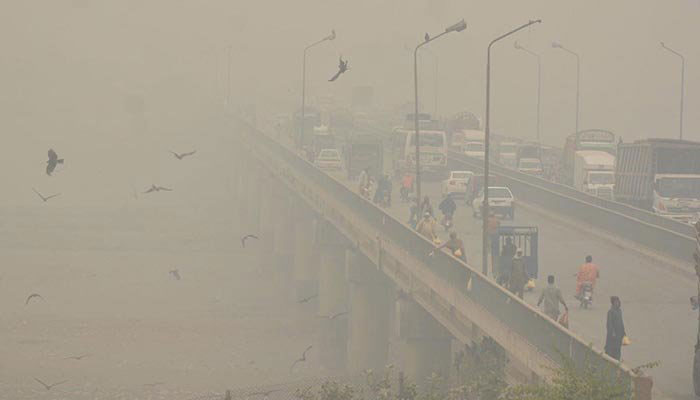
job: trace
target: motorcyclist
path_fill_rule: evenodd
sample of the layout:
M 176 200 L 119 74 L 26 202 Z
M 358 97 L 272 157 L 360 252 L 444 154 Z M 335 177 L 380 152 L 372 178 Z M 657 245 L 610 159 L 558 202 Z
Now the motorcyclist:
M 585 263 L 580 266 L 577 274 L 576 295 L 576 299 L 580 298 L 582 286 L 586 283 L 590 283 L 592 291 L 595 287 L 596 281 L 600 276 L 599 271 L 599 267 L 595 264 L 593 264 L 592 256 L 588 255 L 585 259 Z
M 411 174 L 407 173 L 403 176 L 400 192 L 402 201 L 407 202 L 409 201 L 409 193 L 413 191 L 413 177 Z
M 438 207 L 443 214 L 444 218 L 442 223 L 446 229 L 451 226 L 454 214 L 456 210 L 457 206 L 451 195 L 447 195 L 445 199 L 444 198 Z
M 362 196 L 366 198 L 370 197 L 369 196 L 369 189 L 370 181 L 369 170 L 366 168 L 361 171 L 361 172 L 359 176 L 359 191 Z

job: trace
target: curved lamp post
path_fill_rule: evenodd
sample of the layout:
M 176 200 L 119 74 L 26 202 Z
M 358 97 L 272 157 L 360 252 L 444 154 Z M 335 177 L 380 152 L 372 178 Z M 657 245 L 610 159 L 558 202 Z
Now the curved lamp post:
M 541 20 L 532 20 L 527 23 L 520 26 L 492 40 L 489 44 L 487 50 L 486 87 L 486 102 L 485 125 L 485 147 L 483 192 L 484 190 L 484 199 L 482 207 L 482 221 L 483 225 L 482 234 L 482 271 L 484 275 L 488 275 L 488 223 L 489 209 L 488 198 L 489 176 L 489 156 L 490 134 L 490 83 L 491 53 L 491 47 L 497 42 L 515 33 L 536 23 L 541 23 Z
M 414 117 L 415 139 L 415 153 L 416 175 L 416 200 L 418 213 L 420 212 L 421 192 L 420 163 L 420 148 L 419 131 L 418 108 L 418 68 L 417 55 L 420 48 L 437 39 L 451 32 L 460 32 L 466 29 L 466 23 L 463 18 L 461 21 L 446 28 L 445 31 L 433 37 L 426 36 L 426 40 L 416 46 L 414 53 L 414 78 L 415 104 Z
M 536 117 L 536 132 L 537 142 L 541 144 L 540 137 L 540 129 L 541 125 L 540 120 L 541 120 L 540 115 L 541 91 L 541 58 L 540 54 L 534 52 L 522 46 L 516 41 L 514 44 L 515 49 L 521 50 L 537 59 L 537 84 Z
M 298 146 L 300 148 L 303 144 L 304 137 L 305 109 L 305 96 L 306 74 L 306 61 L 307 51 L 311 48 L 317 45 L 326 41 L 333 40 L 336 38 L 335 30 L 332 30 L 330 35 L 327 36 L 320 40 L 309 45 L 304 48 L 303 57 L 303 66 L 302 89 L 302 98 L 301 111 L 300 132 Z
M 681 79 L 680 102 L 680 118 L 679 131 L 680 129 L 679 137 L 682 141 L 683 137 L 683 121 L 684 99 L 684 79 L 685 61 L 685 57 L 680 53 L 667 46 L 663 41 L 660 44 L 662 48 L 677 56 L 681 59 Z

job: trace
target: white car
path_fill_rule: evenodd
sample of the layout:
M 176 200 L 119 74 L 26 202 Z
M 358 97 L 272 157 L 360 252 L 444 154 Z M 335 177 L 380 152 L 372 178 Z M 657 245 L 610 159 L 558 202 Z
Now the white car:
M 499 215 L 513 219 L 514 217 L 514 197 L 511 191 L 506 187 L 489 187 L 489 210 Z M 481 215 L 482 207 L 484 199 L 483 189 L 472 203 L 473 211 L 473 216 L 477 217 Z
M 472 177 L 473 177 L 474 173 L 470 171 L 451 171 L 449 178 L 442 182 L 442 196 L 445 197 L 451 195 L 455 197 L 465 197 L 466 195 L 468 186 Z
M 342 161 L 340 153 L 337 149 L 322 149 L 319 153 L 315 160 L 315 164 L 318 168 L 326 170 L 342 170 Z

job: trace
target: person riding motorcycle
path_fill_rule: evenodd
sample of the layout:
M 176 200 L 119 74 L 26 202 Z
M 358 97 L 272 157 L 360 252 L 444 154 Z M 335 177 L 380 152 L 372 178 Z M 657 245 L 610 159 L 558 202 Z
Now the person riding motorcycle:
M 580 266 L 578 271 L 576 275 L 577 276 L 576 293 L 576 299 L 580 298 L 581 294 L 581 290 L 584 284 L 588 282 L 591 286 L 592 291 L 595 287 L 596 282 L 600 275 L 598 266 L 592 262 L 592 256 L 588 255 L 585 259 L 585 263 Z
M 442 223 L 445 229 L 449 229 L 452 225 L 453 217 L 457 207 L 456 203 L 449 194 L 439 205 L 438 207 L 443 214 L 443 219 Z

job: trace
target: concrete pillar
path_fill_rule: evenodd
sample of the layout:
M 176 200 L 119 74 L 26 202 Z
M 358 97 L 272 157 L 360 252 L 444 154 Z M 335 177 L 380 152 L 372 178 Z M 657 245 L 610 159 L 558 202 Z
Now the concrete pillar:
M 261 270 L 271 271 L 275 269 L 275 227 L 276 222 L 278 218 L 278 199 L 275 198 L 274 191 L 267 183 L 261 191 L 259 213 L 259 232 L 258 237 L 262 240 L 258 247 L 259 253 L 258 259 Z
M 398 302 L 398 332 L 401 339 L 400 349 L 401 359 L 401 366 L 408 379 L 420 386 L 424 385 L 427 379 L 434 373 L 447 380 L 449 376 L 452 359 L 451 351 L 452 339 L 451 334 L 417 303 L 412 298 L 402 297 Z
M 249 231 L 253 233 L 258 233 L 260 229 L 260 202 L 261 198 L 260 175 L 259 171 L 253 166 L 249 166 L 249 170 L 246 179 L 246 192 L 247 196 L 246 203 L 246 217 L 245 221 Z
M 294 252 L 295 245 L 291 203 L 290 194 L 282 187 L 279 192 L 279 201 L 275 203 L 278 208 L 277 213 L 278 219 L 275 223 L 274 228 L 274 250 L 275 268 L 280 274 L 281 280 L 285 286 L 289 286 L 289 282 L 293 280 Z
M 348 245 L 346 239 L 327 222 L 321 222 L 317 231 L 317 238 L 316 245 L 319 250 L 320 258 L 318 278 L 319 284 L 318 311 L 319 319 L 318 330 L 318 340 L 322 365 L 331 372 L 336 373 L 343 372 L 347 364 L 348 314 L 340 315 L 349 311 L 348 298 L 348 285 L 345 275 L 345 252 Z
M 294 225 L 294 274 L 293 274 L 296 302 L 308 297 L 318 295 L 318 253 L 313 242 L 315 222 L 310 213 L 295 208 L 295 213 L 298 213 Z
M 391 302 L 393 301 L 391 284 L 388 280 L 365 256 L 349 249 L 346 253 L 346 274 L 349 284 L 349 308 L 350 312 L 347 354 L 349 374 L 359 373 L 367 369 L 382 371 L 388 362 Z

